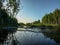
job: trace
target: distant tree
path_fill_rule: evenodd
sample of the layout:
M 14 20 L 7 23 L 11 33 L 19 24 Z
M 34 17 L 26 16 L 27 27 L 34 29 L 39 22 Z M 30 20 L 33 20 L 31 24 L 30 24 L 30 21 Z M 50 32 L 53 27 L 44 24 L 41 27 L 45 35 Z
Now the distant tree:
M 18 23 L 18 26 L 24 26 L 26 24 L 22 23 Z
M 26 23 L 26 26 L 32 26 L 32 23 Z
M 33 24 L 37 24 L 40 23 L 40 20 L 36 20 L 38 21 L 34 21 Z

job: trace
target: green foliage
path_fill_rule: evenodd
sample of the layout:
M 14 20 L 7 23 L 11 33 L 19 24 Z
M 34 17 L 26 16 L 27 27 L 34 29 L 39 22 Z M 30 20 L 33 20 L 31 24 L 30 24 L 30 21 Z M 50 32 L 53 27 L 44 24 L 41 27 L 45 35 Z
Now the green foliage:
M 10 18 L 10 22 L 9 26 L 18 26 L 18 22 L 16 18 Z
M 40 23 L 40 20 L 36 21 L 34 21 L 33 24 L 37 24 Z
M 17 24 L 17 19 L 15 18 L 11 18 L 7 13 L 5 10 L 6 9 L 0 9 L 0 27 L 11 26 L 17 26 L 18 22 Z
M 36 21 L 35 21 L 31 23 L 27 23 L 26 26 L 34 27 L 38 26 L 37 27 L 41 25 L 40 20 Z
M 18 26 L 22 27 L 26 25 L 23 23 L 18 23 Z
M 31 23 L 26 23 L 26 26 L 31 26 L 33 24 Z
M 26 25 L 23 23 L 18 23 L 18 25 Z
M 7 26 L 17 26 L 18 25 L 17 18 L 16 20 L 15 16 L 18 12 L 20 8 L 20 0 L 0 0 L 0 27 Z
M 17 14 L 20 9 L 20 0 L 0 0 L 0 9 L 4 8 L 8 14 L 12 17 L 13 17 Z
M 60 26 L 58 26 L 60 23 L 60 9 L 57 9 L 51 13 L 47 14 L 44 14 L 46 15 L 42 18 L 42 22 L 40 22 L 40 20 L 35 21 L 31 23 L 27 23 L 26 26 L 35 27 L 46 27 L 47 29 L 51 29 L 52 31 L 51 27 L 52 28 L 55 30 L 59 29 Z M 58 18 L 57 19 L 57 17 L 58 17 Z
M 48 23 L 48 15 L 46 14 L 42 19 L 42 23 Z
M 13 15 L 17 14 L 19 10 L 20 7 L 20 0 L 6 0 L 7 4 L 6 6 L 8 6 L 8 10 L 10 10 L 10 12 Z M 11 8 L 9 9 L 9 8 Z M 11 10 L 12 10 L 12 11 Z
M 53 11 L 53 13 L 47 14 L 42 18 L 42 23 L 45 24 L 60 24 L 60 9 L 55 9 L 57 10 Z
M 55 15 L 53 15 L 55 19 L 57 24 L 59 24 L 60 22 L 60 9 L 56 9 L 53 13 Z

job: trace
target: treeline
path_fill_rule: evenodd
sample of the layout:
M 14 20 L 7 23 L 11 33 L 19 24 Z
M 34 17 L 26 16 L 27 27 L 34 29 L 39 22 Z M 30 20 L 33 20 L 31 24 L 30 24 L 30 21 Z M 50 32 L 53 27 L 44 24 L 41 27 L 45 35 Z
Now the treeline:
M 45 14 L 45 17 L 44 15 L 41 21 L 39 20 L 35 21 L 31 23 L 27 23 L 26 26 L 35 27 L 43 27 L 41 26 L 46 27 L 50 26 L 48 27 L 54 26 L 52 27 L 58 26 L 59 28 L 60 22 L 60 9 L 55 9 L 54 11 L 48 14 Z
M 60 25 L 60 9 L 55 9 L 54 11 L 48 14 L 45 14 L 40 22 L 40 20 L 35 21 L 31 23 L 25 23 L 27 24 L 20 23 L 19 25 L 23 27 L 23 26 L 34 27 L 59 27 Z
M 57 9 L 51 13 L 45 15 L 42 19 L 42 23 L 45 24 L 60 24 L 60 9 Z

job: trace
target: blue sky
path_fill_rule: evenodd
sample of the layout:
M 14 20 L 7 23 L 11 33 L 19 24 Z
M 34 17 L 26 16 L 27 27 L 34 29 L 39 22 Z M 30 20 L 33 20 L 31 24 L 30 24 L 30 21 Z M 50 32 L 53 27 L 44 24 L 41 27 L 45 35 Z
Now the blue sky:
M 41 20 L 43 16 L 47 13 L 49 13 L 53 11 L 57 8 L 60 8 L 60 0 L 21 0 L 21 6 L 22 4 L 21 8 L 23 5 L 23 7 L 19 12 L 17 15 L 18 22 L 29 23 L 27 22 L 32 22 L 36 20 L 40 20 L 39 19 Z

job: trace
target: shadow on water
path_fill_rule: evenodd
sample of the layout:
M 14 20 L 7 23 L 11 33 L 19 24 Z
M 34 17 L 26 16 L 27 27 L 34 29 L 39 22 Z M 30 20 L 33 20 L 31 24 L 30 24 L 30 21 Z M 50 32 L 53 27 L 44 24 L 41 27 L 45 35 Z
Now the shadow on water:
M 50 32 L 42 32 L 47 38 L 50 37 L 48 38 L 53 39 L 57 42 L 56 43 L 60 45 L 59 42 L 60 44 L 60 25 L 59 25 L 55 27 L 47 27 L 46 29 L 50 30 Z
M 20 45 L 60 45 L 59 42 L 60 44 L 60 32 L 59 28 L 55 28 L 58 30 L 50 29 L 44 29 L 32 28 L 32 32 L 31 30 L 24 30 L 26 31 L 22 30 L 16 32 L 16 36 L 18 40 L 20 43 Z M 40 30 L 40 32 L 37 31 Z M 50 28 L 50 27 L 49 26 L 49 28 Z
M 3 43 L 6 39 L 8 35 L 8 34 L 7 30 L 3 31 L 0 31 L 0 43 Z
M 44 32 L 43 34 L 48 38 L 49 36 L 50 39 L 54 39 L 58 45 L 60 45 L 60 30 L 58 28 L 56 31 L 52 32 Z
M 15 45 L 14 42 L 15 41 L 14 38 L 14 33 L 15 33 L 17 29 L 11 30 L 5 29 L 1 29 L 0 32 L 0 45 L 6 45 L 6 41 L 10 38 L 8 37 L 12 38 L 10 40 L 12 39 L 12 44 Z M 9 45 L 11 45 L 10 43 Z M 8 44 L 8 43 L 7 42 L 7 44 Z

